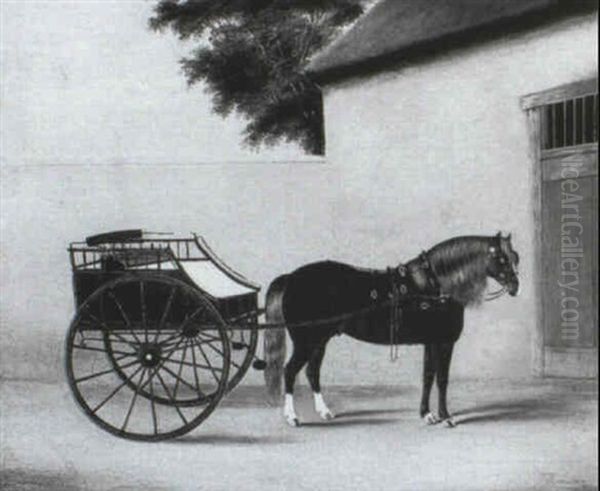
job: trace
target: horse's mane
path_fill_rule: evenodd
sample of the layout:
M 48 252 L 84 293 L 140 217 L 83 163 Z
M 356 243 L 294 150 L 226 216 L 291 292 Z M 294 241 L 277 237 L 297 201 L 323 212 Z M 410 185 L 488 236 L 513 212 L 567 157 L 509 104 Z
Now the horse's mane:
M 487 283 L 487 272 L 490 238 L 482 236 L 467 236 L 453 238 L 438 244 L 426 253 L 433 270 L 437 276 L 442 293 L 448 295 L 465 306 L 481 303 Z

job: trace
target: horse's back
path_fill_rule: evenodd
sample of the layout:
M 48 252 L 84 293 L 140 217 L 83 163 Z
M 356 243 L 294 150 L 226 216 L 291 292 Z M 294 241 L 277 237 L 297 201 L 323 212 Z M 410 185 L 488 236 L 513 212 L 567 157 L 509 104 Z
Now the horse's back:
M 286 320 L 290 322 L 312 321 L 335 316 L 345 313 L 359 310 L 369 303 L 369 290 L 377 280 L 378 275 L 375 271 L 363 270 L 347 264 L 333 261 L 321 261 L 302 266 L 288 275 L 284 301 L 284 309 Z

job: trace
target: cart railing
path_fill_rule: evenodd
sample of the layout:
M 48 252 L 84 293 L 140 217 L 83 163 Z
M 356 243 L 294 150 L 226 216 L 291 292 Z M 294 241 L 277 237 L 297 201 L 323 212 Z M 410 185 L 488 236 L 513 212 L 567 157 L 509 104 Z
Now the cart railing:
M 144 238 L 119 242 L 113 242 L 90 246 L 85 242 L 73 242 L 68 249 L 73 270 L 105 269 L 107 261 L 115 261 L 121 264 L 124 269 L 173 269 L 173 260 L 182 261 L 206 261 L 210 258 L 198 248 L 193 238 L 187 239 L 148 239 Z

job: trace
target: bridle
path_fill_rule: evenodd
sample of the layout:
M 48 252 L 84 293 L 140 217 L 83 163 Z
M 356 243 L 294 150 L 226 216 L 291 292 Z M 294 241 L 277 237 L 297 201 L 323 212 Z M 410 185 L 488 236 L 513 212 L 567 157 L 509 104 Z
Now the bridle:
M 497 236 L 497 243 L 489 247 L 488 254 L 491 260 L 501 265 L 502 269 L 498 275 L 500 279 L 504 279 L 506 276 L 505 270 L 507 265 L 511 268 L 514 275 L 518 277 L 518 273 L 516 269 L 516 261 L 511 261 L 507 254 L 502 251 L 501 237 Z M 491 301 L 500 298 L 508 292 L 507 286 L 501 283 L 501 288 L 495 291 L 486 293 L 484 301 Z M 516 251 L 511 253 L 516 255 Z
M 518 274 L 516 267 L 516 261 L 512 261 L 502 249 L 501 236 L 497 236 L 495 244 L 490 245 L 488 252 L 490 259 L 501 266 L 499 275 L 499 279 L 505 279 L 506 275 L 505 269 L 508 265 L 516 277 Z M 428 258 L 427 252 L 423 251 L 419 257 L 420 261 L 418 267 L 424 274 L 427 279 L 426 283 L 428 287 L 439 292 L 440 285 L 437 273 Z M 507 286 L 497 280 L 501 284 L 501 288 L 495 291 L 487 292 L 484 298 L 486 302 L 495 300 L 505 295 L 508 291 Z M 405 268 L 401 264 L 398 269 Z M 512 254 L 517 254 L 513 250 Z
M 507 289 L 504 285 L 501 288 L 495 291 L 491 292 L 487 292 L 484 298 L 484 302 L 485 300 L 486 302 L 495 300 L 501 297 L 507 293 Z

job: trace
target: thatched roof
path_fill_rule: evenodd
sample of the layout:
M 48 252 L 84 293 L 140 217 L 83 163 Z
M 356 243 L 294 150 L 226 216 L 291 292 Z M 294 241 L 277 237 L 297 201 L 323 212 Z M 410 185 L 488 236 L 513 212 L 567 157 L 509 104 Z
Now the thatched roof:
M 560 17 L 598 8 L 598 0 L 381 0 L 348 31 L 312 60 L 307 71 L 323 82 L 331 79 L 343 77 L 362 71 L 379 67 L 383 64 L 396 61 L 408 62 L 412 59 L 430 55 L 486 37 L 502 35 L 520 29 L 529 28 L 534 23 L 547 22 Z

